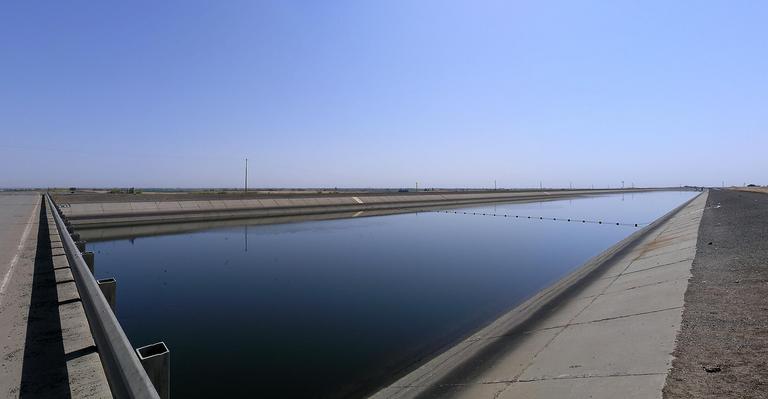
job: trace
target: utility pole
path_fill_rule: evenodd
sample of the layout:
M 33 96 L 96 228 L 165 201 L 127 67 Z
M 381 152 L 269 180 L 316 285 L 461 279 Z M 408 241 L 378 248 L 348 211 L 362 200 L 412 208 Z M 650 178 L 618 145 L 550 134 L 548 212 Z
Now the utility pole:
M 622 179 L 622 189 L 626 188 L 624 186 L 624 182 Z
M 495 179 L 494 181 L 494 191 L 498 190 L 497 189 L 497 183 Z
M 572 190 L 573 189 L 572 182 L 569 182 L 569 189 Z
M 418 182 L 416 182 L 416 187 L 415 191 L 418 192 Z
M 247 194 L 248 186 L 248 158 L 245 158 L 245 178 L 244 193 Z
M 543 189 L 543 185 L 541 180 L 540 182 L 540 189 L 541 191 Z

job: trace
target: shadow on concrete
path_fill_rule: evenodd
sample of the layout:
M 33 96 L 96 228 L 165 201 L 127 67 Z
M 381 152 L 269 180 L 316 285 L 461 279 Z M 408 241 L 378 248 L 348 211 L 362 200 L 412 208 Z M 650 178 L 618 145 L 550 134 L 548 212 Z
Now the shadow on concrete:
M 33 276 L 33 280 L 22 370 L 20 398 L 70 398 L 69 381 L 63 343 L 59 310 L 57 287 L 53 266 L 50 240 L 46 214 L 46 207 L 44 202 L 40 208 L 40 216 Z

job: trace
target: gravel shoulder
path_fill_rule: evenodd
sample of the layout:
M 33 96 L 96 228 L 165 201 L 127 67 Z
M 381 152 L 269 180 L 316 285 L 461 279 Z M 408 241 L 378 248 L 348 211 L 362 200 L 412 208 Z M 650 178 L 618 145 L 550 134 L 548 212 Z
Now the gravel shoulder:
M 663 392 L 665 398 L 768 398 L 768 194 L 722 190 L 711 190 L 701 223 L 696 254 L 692 268 L 692 275 L 686 293 L 682 324 L 674 354 L 675 358 Z

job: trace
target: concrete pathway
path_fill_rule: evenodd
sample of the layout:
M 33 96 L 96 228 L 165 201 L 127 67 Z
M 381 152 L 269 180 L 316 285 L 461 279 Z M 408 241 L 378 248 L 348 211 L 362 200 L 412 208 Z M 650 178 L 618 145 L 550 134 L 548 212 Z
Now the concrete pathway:
M 40 194 L 20 194 L 2 193 L 0 197 L 0 343 L 0 397 L 18 397 L 21 383 L 27 321 L 32 285 L 32 271 L 34 267 L 37 248 Z
M 35 216 L 35 211 L 40 202 L 40 194 L 0 194 L 0 306 L 2 305 L 5 293 L 13 276 L 13 272 L 21 259 L 25 243 L 36 225 Z
M 41 211 L 41 195 L 0 195 L 0 271 L 2 280 L 0 304 L 0 398 L 34 397 L 39 398 L 109 398 L 111 394 L 69 266 L 50 210 Z
M 670 369 L 676 336 L 680 328 L 684 296 L 696 248 L 698 229 L 707 198 L 705 192 L 671 218 L 643 237 L 633 249 L 604 265 L 597 276 L 527 328 L 524 332 L 508 335 L 476 334 L 452 349 L 454 357 L 461 357 L 462 347 L 482 347 L 457 365 L 454 360 L 450 370 L 442 370 L 439 362 L 430 370 L 412 373 L 374 396 L 382 398 L 428 397 L 509 398 L 660 398 L 667 374 Z

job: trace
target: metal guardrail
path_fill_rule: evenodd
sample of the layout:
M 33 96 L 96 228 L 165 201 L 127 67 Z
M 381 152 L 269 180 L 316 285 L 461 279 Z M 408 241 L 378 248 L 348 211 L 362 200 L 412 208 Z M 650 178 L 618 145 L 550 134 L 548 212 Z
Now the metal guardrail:
M 158 394 L 103 294 L 80 252 L 50 195 L 46 193 L 45 198 L 52 212 L 82 303 L 112 394 L 116 398 L 151 398 L 160 399 Z

